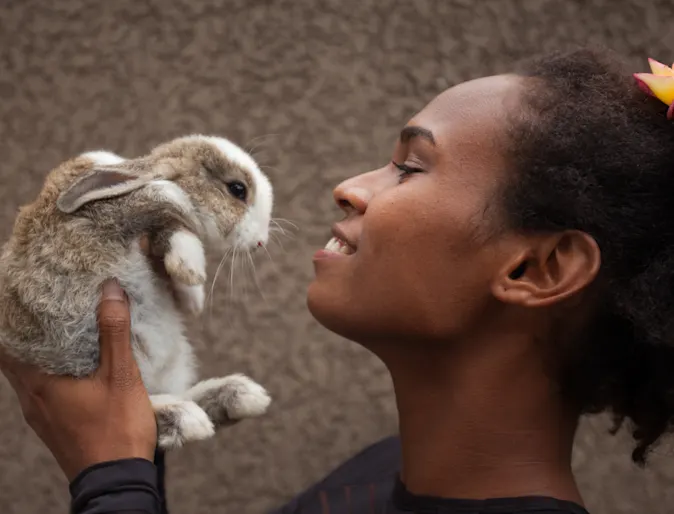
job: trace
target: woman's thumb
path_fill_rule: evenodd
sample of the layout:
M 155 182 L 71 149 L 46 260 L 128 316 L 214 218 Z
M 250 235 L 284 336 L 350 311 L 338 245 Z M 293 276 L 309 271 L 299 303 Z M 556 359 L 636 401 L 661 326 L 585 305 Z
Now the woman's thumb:
M 128 298 L 116 280 L 108 280 L 103 284 L 102 295 L 98 311 L 98 321 L 100 352 L 99 374 L 119 382 L 120 386 L 130 385 L 130 381 L 135 382 L 138 376 L 137 367 L 133 355 L 131 344 L 130 312 Z

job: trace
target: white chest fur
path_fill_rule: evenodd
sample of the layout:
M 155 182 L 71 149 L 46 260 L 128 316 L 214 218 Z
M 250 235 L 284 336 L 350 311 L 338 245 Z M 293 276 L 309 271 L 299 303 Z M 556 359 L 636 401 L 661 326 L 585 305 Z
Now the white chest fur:
M 183 314 L 178 309 L 168 289 L 154 274 L 146 258 L 136 243 L 127 256 L 119 262 L 119 270 L 115 272 L 116 276 L 123 277 L 122 287 L 126 290 L 130 298 L 131 321 L 134 351 L 144 382 L 150 394 L 179 394 L 185 392 L 196 380 L 195 362 L 192 350 L 185 333 Z

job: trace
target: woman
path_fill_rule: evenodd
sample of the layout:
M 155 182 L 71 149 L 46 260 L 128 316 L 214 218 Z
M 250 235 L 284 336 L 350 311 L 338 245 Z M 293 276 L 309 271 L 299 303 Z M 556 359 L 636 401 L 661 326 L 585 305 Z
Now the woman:
M 674 192 L 674 126 L 666 117 L 667 105 L 645 94 L 608 54 L 579 50 L 532 61 L 515 74 L 484 78 L 455 86 L 436 98 L 403 128 L 389 164 L 344 182 L 335 191 L 335 200 L 346 216 L 334 228 L 335 239 L 313 257 L 317 276 L 308 291 L 308 308 L 323 326 L 365 346 L 383 360 L 392 374 L 400 417 L 402 469 L 386 488 L 358 487 L 388 477 L 378 460 L 396 449 L 376 447 L 347 465 L 351 478 L 346 481 L 344 468 L 282 511 L 291 512 L 349 512 L 586 513 L 569 464 L 573 439 L 580 414 L 608 410 L 634 424 L 634 460 L 643 464 L 651 447 L 674 423 L 674 216 L 669 200 Z M 128 346 L 128 307 L 113 284 L 101 307 L 102 368 L 90 382 L 42 378 L 19 366 L 6 366 L 30 423 L 47 444 L 70 479 L 75 512 L 158 512 L 157 474 L 152 462 L 156 435 L 150 405 Z

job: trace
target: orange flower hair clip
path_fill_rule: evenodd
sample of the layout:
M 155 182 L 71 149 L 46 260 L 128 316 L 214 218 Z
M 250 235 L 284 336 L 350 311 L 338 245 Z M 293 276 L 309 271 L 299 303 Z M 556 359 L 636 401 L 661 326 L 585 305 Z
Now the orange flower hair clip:
M 670 107 L 667 112 L 667 119 L 674 120 L 674 68 L 649 58 L 649 63 L 652 73 L 635 73 L 634 76 L 639 86 L 645 93 L 658 99 Z

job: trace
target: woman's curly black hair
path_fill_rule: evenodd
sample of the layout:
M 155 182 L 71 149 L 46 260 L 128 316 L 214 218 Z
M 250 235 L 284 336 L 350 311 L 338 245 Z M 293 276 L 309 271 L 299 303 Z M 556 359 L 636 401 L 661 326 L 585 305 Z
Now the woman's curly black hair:
M 667 105 L 643 93 L 619 59 L 606 50 L 578 49 L 545 56 L 523 64 L 517 74 L 526 77 L 521 111 L 512 121 L 510 158 L 515 172 L 507 187 L 505 205 L 514 228 L 524 231 L 553 231 L 575 229 L 593 235 L 601 250 L 599 306 L 583 337 L 581 356 L 574 360 L 565 383 L 571 398 L 585 414 L 608 410 L 616 416 L 616 430 L 625 419 L 631 422 L 633 435 L 637 443 L 632 455 L 634 461 L 643 465 L 649 448 L 674 424 L 674 122 L 666 120 Z

